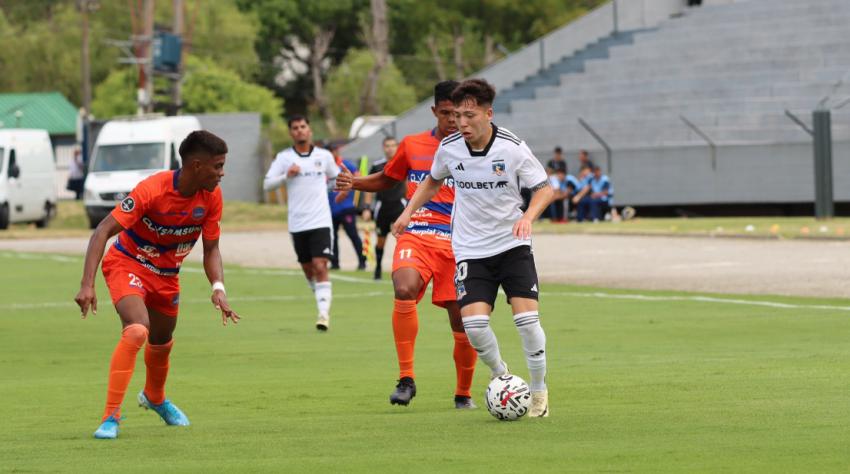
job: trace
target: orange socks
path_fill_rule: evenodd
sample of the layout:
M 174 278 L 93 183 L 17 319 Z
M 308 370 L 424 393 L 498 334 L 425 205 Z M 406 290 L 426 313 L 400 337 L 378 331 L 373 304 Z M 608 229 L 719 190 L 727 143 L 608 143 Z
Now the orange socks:
M 103 420 L 111 416 L 120 420 L 120 407 L 128 386 L 133 374 L 137 353 L 147 339 L 149 332 L 147 328 L 140 324 L 131 324 L 124 328 L 120 339 L 113 353 L 110 366 L 106 405 Z
M 162 403 L 165 399 L 165 385 L 169 367 L 169 355 L 173 345 L 173 339 L 167 343 L 160 345 L 153 345 L 149 343 L 146 347 L 144 357 L 147 370 L 144 392 L 151 403 L 158 405 Z
M 399 365 L 400 373 L 400 378 L 405 377 L 415 378 L 413 369 L 414 361 L 414 351 L 415 341 L 418 331 L 418 318 L 415 300 L 403 300 L 395 299 L 392 320 L 393 330 Z
M 455 342 L 453 354 L 456 368 L 457 384 L 455 395 L 468 397 L 472 396 L 470 390 L 474 373 L 475 366 L 477 359 L 477 353 L 470 343 L 465 332 L 453 332 Z

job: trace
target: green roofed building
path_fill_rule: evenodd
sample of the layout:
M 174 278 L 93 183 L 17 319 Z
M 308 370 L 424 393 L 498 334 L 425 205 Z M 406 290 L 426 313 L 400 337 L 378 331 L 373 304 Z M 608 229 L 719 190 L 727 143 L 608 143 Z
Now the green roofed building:
M 59 92 L 44 92 L 42 93 L 0 93 L 0 128 L 22 128 L 47 130 L 53 144 L 57 165 L 57 185 L 60 197 L 71 197 L 74 193 L 69 193 L 65 188 L 69 166 L 78 147 L 76 137 L 77 131 L 78 109 Z
M 45 93 L 22 93 L 0 94 L 0 128 L 22 128 L 45 129 L 52 136 L 75 136 L 76 132 L 78 112 L 77 108 L 72 104 L 59 92 L 47 92 Z

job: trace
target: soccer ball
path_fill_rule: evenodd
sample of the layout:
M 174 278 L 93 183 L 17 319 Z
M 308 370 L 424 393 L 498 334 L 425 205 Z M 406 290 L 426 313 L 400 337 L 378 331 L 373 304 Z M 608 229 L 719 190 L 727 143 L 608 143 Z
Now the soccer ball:
M 523 379 L 515 375 L 507 374 L 495 378 L 491 381 L 487 388 L 485 396 L 486 405 L 489 412 L 498 419 L 504 421 L 513 421 L 519 419 L 527 413 L 531 403 L 531 392 L 529 387 Z

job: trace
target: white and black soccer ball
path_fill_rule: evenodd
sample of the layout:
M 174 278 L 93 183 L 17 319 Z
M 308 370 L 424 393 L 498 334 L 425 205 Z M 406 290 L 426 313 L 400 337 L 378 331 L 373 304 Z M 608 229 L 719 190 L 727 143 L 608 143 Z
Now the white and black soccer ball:
M 519 419 L 527 413 L 531 404 L 531 392 L 529 387 L 523 379 L 515 375 L 507 374 L 495 378 L 491 381 L 487 388 L 485 396 L 486 405 L 489 412 L 498 419 L 504 421 L 513 421 Z

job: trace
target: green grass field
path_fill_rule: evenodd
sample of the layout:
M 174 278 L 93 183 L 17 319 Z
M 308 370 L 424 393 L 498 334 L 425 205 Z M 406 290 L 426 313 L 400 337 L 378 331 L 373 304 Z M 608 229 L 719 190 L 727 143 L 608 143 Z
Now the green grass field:
M 430 305 L 421 305 L 417 360 L 418 395 L 409 408 L 390 406 L 387 401 L 397 373 L 389 319 L 392 287 L 347 272 L 335 280 L 332 330 L 325 335 L 314 331 L 314 303 L 301 277 L 293 272 L 227 267 L 228 295 L 244 322 L 225 329 L 208 301 L 208 285 L 198 266 L 188 266 L 183 276 L 182 304 L 167 394 L 187 412 L 193 424 L 187 428 L 165 427 L 154 414 L 138 409 L 132 401 L 145 379 L 141 357 L 126 401 L 120 438 L 114 442 L 91 439 L 103 407 L 108 360 L 121 328 L 100 277 L 98 291 L 102 307 L 98 315 L 82 322 L 72 301 L 80 278 L 81 258 L 0 252 L 0 471 L 11 472 L 573 472 L 846 472 L 850 466 L 848 389 L 850 385 L 850 302 L 838 300 L 611 291 L 543 284 L 541 312 L 548 340 L 551 417 L 510 423 L 494 420 L 482 406 L 487 373 L 480 363 L 473 388 L 480 410 L 460 413 L 453 408 L 452 340 L 445 315 Z M 502 299 L 493 320 L 506 359 L 517 374 L 527 376 L 517 336 Z

